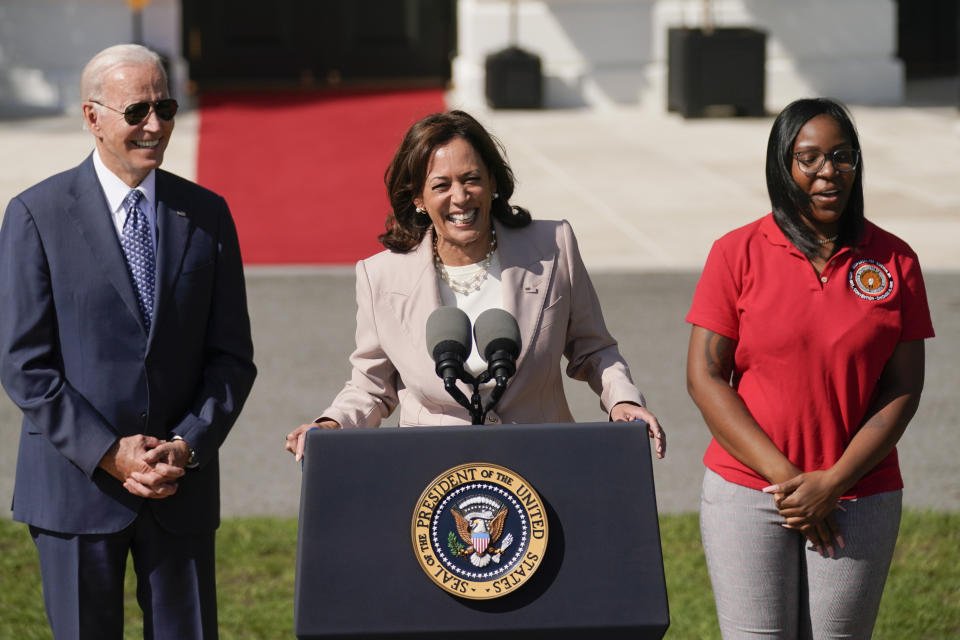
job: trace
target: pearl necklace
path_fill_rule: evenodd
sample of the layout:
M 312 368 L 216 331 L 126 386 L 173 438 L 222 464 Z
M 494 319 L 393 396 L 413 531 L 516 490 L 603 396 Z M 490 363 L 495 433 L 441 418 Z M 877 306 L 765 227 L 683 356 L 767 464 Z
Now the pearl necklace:
M 479 290 L 487 277 L 494 252 L 496 251 L 497 245 L 495 230 L 491 228 L 491 236 L 490 249 L 479 263 L 479 271 L 467 280 L 458 280 L 449 273 L 439 256 L 437 248 L 437 233 L 433 233 L 433 251 L 435 268 L 440 279 L 444 281 L 453 291 L 462 295 L 468 295 Z
M 839 234 L 830 237 L 816 240 L 820 246 L 835 242 L 839 238 Z

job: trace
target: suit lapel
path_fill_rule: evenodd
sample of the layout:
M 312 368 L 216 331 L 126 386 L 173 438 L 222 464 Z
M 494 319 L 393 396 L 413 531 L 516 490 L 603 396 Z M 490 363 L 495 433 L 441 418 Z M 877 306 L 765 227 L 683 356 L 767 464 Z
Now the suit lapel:
M 146 331 L 126 262 L 108 207 L 107 203 L 94 169 L 91 154 L 78 168 L 73 194 L 74 200 L 67 213 L 73 220 L 91 251 L 94 260 L 103 267 L 108 280 L 116 290 L 128 310 L 137 320 L 142 328 Z
M 190 219 L 186 212 L 169 203 L 174 195 L 170 193 L 170 185 L 166 173 L 158 170 L 156 176 L 156 184 L 157 202 L 156 206 L 157 226 L 157 276 L 158 288 L 155 299 L 154 320 L 158 319 L 171 295 L 182 265 L 183 259 L 188 243 L 191 224 Z
M 427 320 L 431 313 L 441 305 L 436 273 L 433 266 L 432 238 L 428 232 L 418 247 L 412 252 L 401 257 L 413 263 L 413 277 L 406 276 L 412 271 L 398 267 L 391 275 L 388 286 L 384 287 L 383 291 L 394 310 L 404 331 L 413 345 L 414 352 L 426 353 L 426 344 L 425 329 Z
M 517 365 L 521 365 L 535 342 L 556 261 L 557 252 L 555 242 L 551 234 L 548 243 L 540 242 L 541 238 L 530 229 L 507 229 L 494 220 L 498 241 L 498 252 L 501 265 L 502 298 L 503 308 L 517 318 L 521 334 L 522 350 Z M 416 351 L 426 353 L 425 325 L 430 314 L 441 305 L 437 275 L 433 266 L 432 238 L 428 232 L 416 250 L 401 257 L 414 262 L 413 277 L 409 277 L 410 270 L 403 268 L 394 269 L 382 291 Z
M 556 259 L 556 250 L 549 252 L 537 242 L 538 238 L 532 233 L 523 233 L 527 229 L 514 230 L 505 228 L 495 220 L 500 261 L 504 309 L 517 319 L 521 336 L 521 354 L 516 366 L 521 366 L 536 341 L 548 288 L 551 282 Z

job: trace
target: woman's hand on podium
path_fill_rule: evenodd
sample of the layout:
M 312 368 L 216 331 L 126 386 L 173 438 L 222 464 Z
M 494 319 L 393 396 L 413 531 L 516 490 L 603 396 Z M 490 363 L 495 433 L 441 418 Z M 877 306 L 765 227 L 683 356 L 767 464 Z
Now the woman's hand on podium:
M 342 427 L 338 422 L 328 419 L 318 419 L 318 420 L 308 424 L 301 425 L 289 433 L 285 438 L 285 449 L 295 456 L 295 460 L 299 462 L 303 457 L 306 435 L 308 431 L 315 428 L 326 429 L 341 429 Z
M 649 435 L 654 441 L 656 454 L 658 459 L 663 459 L 666 452 L 666 435 L 657 418 L 646 408 L 630 402 L 620 402 L 613 407 L 610 412 L 610 420 L 615 421 L 641 421 L 646 423 Z

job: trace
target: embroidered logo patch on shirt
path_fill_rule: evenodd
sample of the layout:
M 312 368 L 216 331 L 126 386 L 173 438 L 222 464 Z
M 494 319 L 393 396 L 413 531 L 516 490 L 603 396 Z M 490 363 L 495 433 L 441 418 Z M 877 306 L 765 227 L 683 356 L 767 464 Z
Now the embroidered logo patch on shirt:
M 855 262 L 851 267 L 849 274 L 849 284 L 854 293 L 864 300 L 878 301 L 886 298 L 893 292 L 893 281 L 889 272 L 885 267 L 875 260 L 866 259 Z

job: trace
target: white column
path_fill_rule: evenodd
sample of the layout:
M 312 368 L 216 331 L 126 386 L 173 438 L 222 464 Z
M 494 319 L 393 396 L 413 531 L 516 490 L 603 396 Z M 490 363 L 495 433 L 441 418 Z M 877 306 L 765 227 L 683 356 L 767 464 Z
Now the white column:
M 518 0 L 518 45 L 542 58 L 546 107 L 641 105 L 656 109 L 666 109 L 667 31 L 670 27 L 701 27 L 704 18 L 702 0 Z M 895 104 L 902 101 L 904 88 L 903 64 L 896 57 L 896 4 L 891 0 L 714 0 L 712 15 L 715 26 L 748 26 L 767 31 L 766 108 L 774 112 L 800 96 L 827 95 L 847 102 L 865 104 Z M 475 108 L 484 106 L 484 62 L 486 55 L 509 45 L 509 0 L 458 0 L 458 51 L 453 63 L 453 105 Z
M 644 68 L 653 61 L 650 37 L 652 9 L 656 0 L 518 0 L 518 47 L 540 56 L 544 75 L 544 96 L 546 105 L 551 107 L 600 106 L 637 103 L 642 86 Z M 453 62 L 454 103 L 473 109 L 484 104 L 484 64 L 486 56 L 509 45 L 509 0 L 459 0 L 458 5 L 458 53 Z
M 133 21 L 130 9 L 121 0 L 4 0 L 0 7 L 0 115 L 36 115 L 71 112 L 79 113 L 79 78 L 83 67 L 94 54 L 110 45 L 131 42 L 133 35 Z M 171 90 L 177 98 L 185 97 L 187 76 L 185 63 L 180 55 L 180 0 L 155 0 L 142 11 L 144 44 L 171 58 Z

